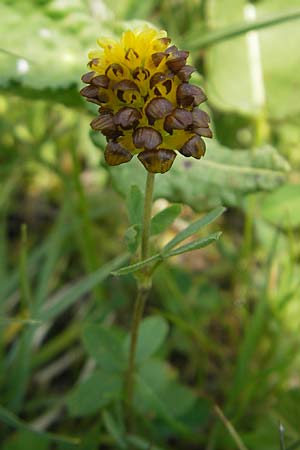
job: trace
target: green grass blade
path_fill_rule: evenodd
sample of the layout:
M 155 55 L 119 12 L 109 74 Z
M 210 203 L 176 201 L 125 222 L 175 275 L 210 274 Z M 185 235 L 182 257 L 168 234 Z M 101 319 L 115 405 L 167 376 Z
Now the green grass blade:
M 78 445 L 81 441 L 77 438 L 69 437 L 52 433 L 36 430 L 24 421 L 20 419 L 14 414 L 10 411 L 0 405 L 0 421 L 12 427 L 17 429 L 30 431 L 46 438 L 51 441 L 56 442 L 68 444 Z
M 230 27 L 212 32 L 198 38 L 194 36 L 187 39 L 185 43 L 188 49 L 195 50 L 201 48 L 205 48 L 223 41 L 237 37 L 246 33 L 250 31 L 262 29 L 273 26 L 290 21 L 295 20 L 300 18 L 300 9 L 297 8 L 288 12 L 261 19 L 248 23 L 244 23 L 235 25 L 231 25 Z
M 114 269 L 118 267 L 124 263 L 128 257 L 128 254 L 122 254 L 111 261 L 94 272 L 88 275 L 67 289 L 64 289 L 56 294 L 53 299 L 53 303 L 43 309 L 40 313 L 40 320 L 52 320 L 68 308 L 84 295 L 91 291 L 96 286 L 108 277 Z

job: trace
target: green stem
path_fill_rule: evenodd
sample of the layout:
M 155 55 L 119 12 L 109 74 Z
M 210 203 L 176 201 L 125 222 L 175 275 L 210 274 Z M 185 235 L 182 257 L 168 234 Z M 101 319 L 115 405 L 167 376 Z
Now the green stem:
M 138 340 L 139 327 L 143 314 L 146 299 L 151 287 L 151 276 L 148 271 L 147 266 L 146 269 L 142 269 L 138 276 L 137 295 L 134 307 L 131 329 L 131 334 L 129 354 L 128 367 L 125 382 L 125 404 L 128 429 L 131 430 L 133 425 L 132 403 L 133 397 L 136 352 Z M 141 253 L 141 261 L 149 257 L 149 242 L 150 234 L 151 216 L 154 181 L 155 174 L 148 172 L 147 177 L 145 193 L 144 210 L 142 226 Z
M 150 231 L 151 219 L 152 201 L 154 185 L 155 174 L 148 172 L 146 184 L 145 194 L 144 211 L 142 227 L 142 232 L 141 255 L 141 260 L 146 260 L 149 256 L 149 241 Z

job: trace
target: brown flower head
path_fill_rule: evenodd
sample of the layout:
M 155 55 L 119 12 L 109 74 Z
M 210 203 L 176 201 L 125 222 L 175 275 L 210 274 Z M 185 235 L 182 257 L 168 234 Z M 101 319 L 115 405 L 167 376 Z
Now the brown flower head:
M 201 158 L 205 152 L 205 144 L 202 137 L 212 137 L 207 113 L 197 108 L 206 98 L 202 89 L 188 82 L 195 69 L 186 63 L 189 53 L 169 44 L 170 40 L 163 31 L 159 32 L 148 27 L 138 30 L 124 32 L 120 41 L 109 39 L 97 41 L 102 50 L 90 51 L 89 72 L 82 76 L 82 81 L 88 85 L 81 90 L 81 94 L 89 101 L 99 105 L 99 115 L 90 123 L 93 129 L 102 133 L 108 139 L 104 157 L 109 165 L 117 165 L 130 161 L 134 154 L 138 154 L 139 159 L 148 171 L 156 173 L 164 173 L 170 169 L 176 156 L 176 150 L 186 157 Z

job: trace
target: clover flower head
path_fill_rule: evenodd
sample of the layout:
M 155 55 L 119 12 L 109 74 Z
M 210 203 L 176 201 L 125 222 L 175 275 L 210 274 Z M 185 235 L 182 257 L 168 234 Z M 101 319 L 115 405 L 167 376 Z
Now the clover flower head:
M 166 32 L 145 27 L 137 30 L 124 32 L 120 40 L 106 39 L 97 40 L 101 49 L 89 52 L 89 66 L 91 70 L 82 77 L 83 82 L 87 84 L 80 92 L 89 101 L 99 105 L 99 115 L 90 123 L 93 129 L 101 132 L 108 139 L 104 156 L 108 165 L 118 165 L 129 161 L 136 153 L 139 159 L 147 170 L 154 173 L 164 173 L 170 169 L 176 156 L 176 149 L 184 156 L 199 159 L 205 154 L 205 144 L 201 136 L 212 137 L 207 113 L 197 107 L 207 98 L 202 89 L 189 83 L 190 76 L 196 70 L 186 63 L 189 53 L 171 45 Z

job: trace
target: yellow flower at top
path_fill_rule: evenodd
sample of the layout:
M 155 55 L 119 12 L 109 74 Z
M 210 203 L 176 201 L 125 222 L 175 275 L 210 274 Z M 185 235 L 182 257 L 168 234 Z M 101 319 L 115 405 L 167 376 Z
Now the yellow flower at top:
M 81 89 L 81 94 L 89 101 L 99 105 L 99 115 L 91 123 L 91 127 L 106 136 L 107 144 L 105 151 L 105 159 L 109 165 L 117 165 L 130 161 L 134 154 L 138 154 L 139 159 L 148 171 L 156 173 L 164 173 L 170 169 L 176 156 L 175 149 L 185 156 L 199 159 L 205 152 L 205 144 L 201 136 L 212 137 L 207 113 L 199 109 L 198 105 L 207 99 L 201 88 L 189 83 L 190 76 L 196 70 L 186 63 L 189 53 L 185 51 L 180 51 L 176 46 L 172 45 L 165 31 L 158 31 L 149 27 L 132 31 L 125 31 L 120 40 L 106 39 L 97 40 L 101 49 L 89 52 L 89 66 L 91 71 L 82 76 L 82 81 L 89 85 Z

